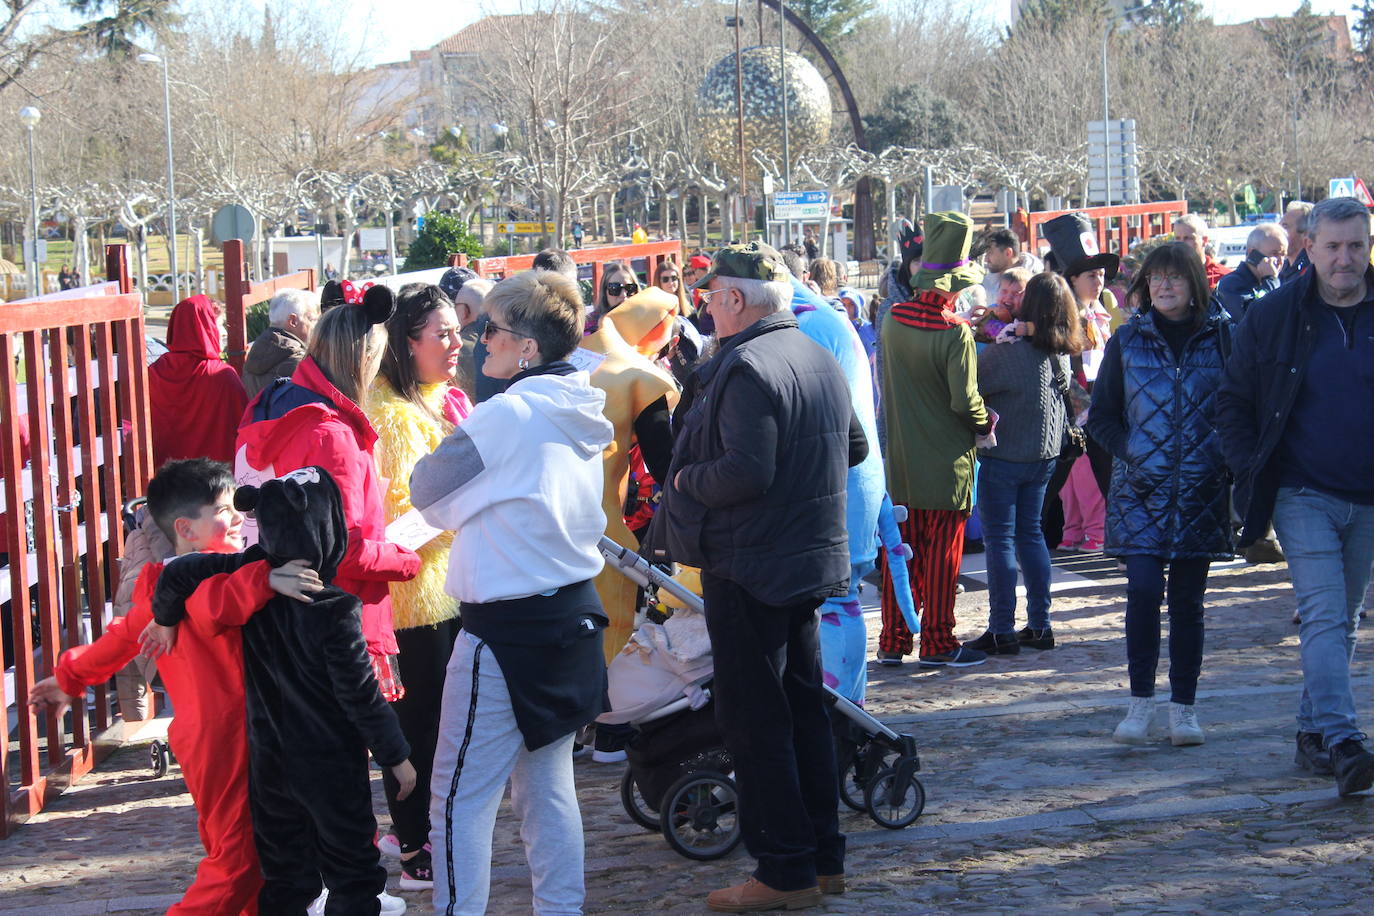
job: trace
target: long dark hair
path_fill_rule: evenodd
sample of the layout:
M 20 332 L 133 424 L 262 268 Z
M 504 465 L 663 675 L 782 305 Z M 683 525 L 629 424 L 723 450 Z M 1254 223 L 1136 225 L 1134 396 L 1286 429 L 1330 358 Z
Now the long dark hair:
M 605 314 L 607 310 L 605 289 L 610 280 L 611 273 L 622 274 L 638 285 L 639 281 L 632 268 L 625 262 L 616 260 L 607 262 L 603 267 L 600 284 L 596 292 L 595 312 L 598 317 Z M 617 282 L 626 282 L 623 279 Z
M 1155 273 L 1174 273 L 1186 278 L 1191 297 L 1190 306 L 1194 327 L 1200 327 L 1206 321 L 1210 301 L 1209 290 L 1202 262 L 1196 251 L 1190 244 L 1182 242 L 1170 242 L 1161 245 L 1149 253 L 1133 280 L 1128 292 L 1128 301 L 1136 304 L 1138 312 L 1152 307 L 1152 301 L 1149 291 L 1149 277 Z
M 1026 286 L 1019 313 L 1020 320 L 1032 323 L 1034 329 L 1030 337 L 1031 344 L 1048 353 L 1071 356 L 1079 354 L 1086 347 L 1076 297 L 1068 283 L 1060 274 L 1046 271 L 1031 278 Z
M 396 393 L 413 404 L 424 414 L 440 424 L 446 433 L 451 431 L 451 424 L 425 401 L 422 395 L 408 341 L 419 340 L 434 311 L 446 307 L 452 308 L 452 302 L 440 287 L 431 284 L 411 283 L 403 286 L 398 294 L 395 312 L 386 323 L 388 334 L 387 346 L 383 356 L 380 372 Z

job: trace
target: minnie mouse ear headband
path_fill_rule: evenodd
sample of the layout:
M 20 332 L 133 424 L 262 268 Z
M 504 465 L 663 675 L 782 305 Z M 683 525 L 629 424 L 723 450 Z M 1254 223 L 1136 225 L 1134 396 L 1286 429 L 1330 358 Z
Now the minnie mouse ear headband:
M 394 292 L 387 286 L 374 284 L 370 281 L 360 284 L 355 284 L 348 280 L 327 282 L 321 292 L 321 311 L 344 305 L 358 305 L 364 308 L 369 326 L 385 323 L 394 312 L 396 300 Z
M 1049 244 L 1056 264 L 1061 274 L 1067 278 L 1091 270 L 1104 268 L 1106 281 L 1110 282 L 1118 273 L 1120 258 L 1116 253 L 1099 253 L 1096 233 L 1091 220 L 1083 213 L 1068 213 L 1047 221 L 1041 228 L 1041 234 Z

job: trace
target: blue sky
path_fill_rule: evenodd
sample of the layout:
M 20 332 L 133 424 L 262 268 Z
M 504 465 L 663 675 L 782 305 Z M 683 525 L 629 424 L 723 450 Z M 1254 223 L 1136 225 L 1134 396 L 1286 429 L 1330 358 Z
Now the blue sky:
M 487 13 L 516 12 L 522 0 L 481 0 L 475 3 L 456 3 L 450 0 L 373 0 L 374 9 L 386 12 L 358 18 L 358 38 L 362 40 L 364 29 L 374 63 L 408 58 L 410 50 L 427 48 Z M 1285 15 L 1297 8 L 1300 0 L 1203 0 L 1204 6 L 1217 22 L 1235 22 L 1275 15 Z M 1010 19 L 1010 0 L 962 0 L 967 6 L 986 11 L 986 15 L 1005 25 Z M 1313 0 L 1313 10 L 1320 13 L 1350 13 L 1351 3 Z

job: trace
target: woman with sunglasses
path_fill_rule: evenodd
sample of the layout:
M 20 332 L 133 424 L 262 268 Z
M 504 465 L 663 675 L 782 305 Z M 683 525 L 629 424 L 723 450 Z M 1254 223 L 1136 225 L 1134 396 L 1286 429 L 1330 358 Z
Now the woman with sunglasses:
M 627 299 L 640 291 L 639 280 L 627 264 L 612 260 L 604 265 L 600 285 L 597 291 L 594 320 L 598 325 L 601 317 L 621 304 Z
M 607 621 L 592 581 L 604 564 L 596 545 L 607 524 L 602 508 L 603 454 L 615 431 L 603 414 L 605 395 L 566 359 L 583 341 L 584 310 L 576 282 L 560 273 L 527 270 L 497 284 L 483 303 L 490 319 L 483 333 L 488 350 L 482 372 L 511 382 L 504 393 L 481 403 L 432 453 L 420 459 L 410 479 L 411 500 L 430 525 L 455 532 L 445 589 L 460 602 L 462 626 L 447 668 L 432 782 L 431 844 L 434 861 L 434 910 L 476 915 L 488 910 L 492 840 L 500 802 L 508 781 L 526 849 L 537 912 L 580 913 L 584 895 L 582 826 L 573 777 L 574 734 L 602 711 L 606 684 L 602 634 Z M 505 900 L 491 911 L 510 912 L 514 901 Z
M 1215 401 L 1229 351 L 1230 319 L 1212 305 L 1201 259 L 1189 244 L 1173 241 L 1148 254 L 1127 295 L 1139 308 L 1108 342 L 1095 384 L 1087 432 L 1114 457 L 1107 508 L 1105 553 L 1123 559 L 1126 566 L 1126 648 L 1131 697 L 1127 715 L 1115 729 L 1113 740 L 1127 744 L 1148 744 L 1155 705 L 1155 681 L 1160 649 L 1160 612 L 1167 586 L 1171 698 L 1169 706 L 1170 739 L 1174 746 L 1201 745 L 1205 739 L 1193 708 L 1203 655 L 1203 599 L 1211 560 L 1232 557 L 1228 482 L 1219 433 L 1214 424 Z
M 678 299 L 678 308 L 677 315 L 685 317 L 690 316 L 693 311 L 687 291 L 687 285 L 684 281 L 682 272 L 676 262 L 666 258 L 659 264 L 654 276 L 654 285 L 664 291 Z

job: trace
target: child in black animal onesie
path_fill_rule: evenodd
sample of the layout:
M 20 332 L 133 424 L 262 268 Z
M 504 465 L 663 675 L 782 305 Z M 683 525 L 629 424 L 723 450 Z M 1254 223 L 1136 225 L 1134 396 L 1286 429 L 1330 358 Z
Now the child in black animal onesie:
M 365 648 L 359 599 L 330 585 L 346 547 L 347 532 L 339 489 L 327 471 L 311 466 L 235 493 L 239 509 L 255 509 L 260 542 L 240 555 L 190 555 L 167 564 L 153 602 L 154 619 L 164 626 L 175 625 L 184 614 L 184 602 L 202 579 L 264 557 L 275 567 L 302 558 L 317 570 L 324 586 L 309 602 L 278 595 L 261 608 L 219 608 L 215 619 L 224 626 L 242 625 L 250 760 L 250 800 L 256 842 L 265 880 L 258 904 L 262 914 L 301 916 L 321 892 L 321 878 L 328 891 L 324 912 L 330 916 L 376 916 L 387 877 L 374 842 L 376 823 L 372 810 L 367 753 L 392 771 L 407 794 L 415 783 L 408 746 L 393 711 L 381 695 Z

